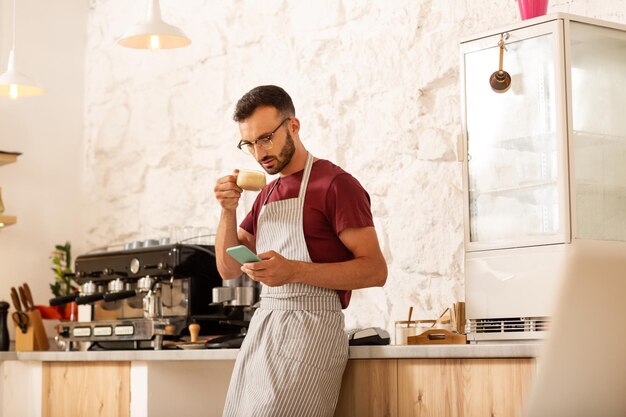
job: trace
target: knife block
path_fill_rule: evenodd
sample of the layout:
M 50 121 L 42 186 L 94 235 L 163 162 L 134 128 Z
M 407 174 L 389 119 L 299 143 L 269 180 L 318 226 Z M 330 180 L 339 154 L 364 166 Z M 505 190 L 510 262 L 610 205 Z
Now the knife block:
M 23 333 L 19 326 L 15 325 L 15 345 L 16 351 L 32 351 L 36 350 L 35 345 L 35 335 L 33 325 L 29 324 L 25 333 Z
M 40 312 L 37 310 L 27 311 L 27 313 L 29 320 L 29 324 L 25 333 L 22 332 L 19 326 L 15 326 L 15 333 L 16 351 L 47 351 L 49 348 L 49 343 L 42 320 Z
M 45 351 L 49 350 L 49 343 L 48 339 L 43 323 L 40 311 L 35 309 L 28 312 L 29 319 L 34 331 L 35 337 L 35 349 L 38 351 Z

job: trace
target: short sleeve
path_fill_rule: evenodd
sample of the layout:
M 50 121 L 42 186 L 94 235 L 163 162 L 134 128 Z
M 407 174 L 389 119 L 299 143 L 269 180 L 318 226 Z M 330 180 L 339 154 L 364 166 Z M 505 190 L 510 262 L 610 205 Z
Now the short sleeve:
M 371 210 L 371 201 L 368 193 L 354 177 L 347 173 L 343 173 L 335 177 L 328 190 L 326 202 L 326 207 L 329 221 L 338 236 L 344 229 L 374 226 Z
M 255 235 L 255 226 L 256 222 L 253 214 L 253 210 L 251 210 L 240 224 L 240 227 L 252 235 Z

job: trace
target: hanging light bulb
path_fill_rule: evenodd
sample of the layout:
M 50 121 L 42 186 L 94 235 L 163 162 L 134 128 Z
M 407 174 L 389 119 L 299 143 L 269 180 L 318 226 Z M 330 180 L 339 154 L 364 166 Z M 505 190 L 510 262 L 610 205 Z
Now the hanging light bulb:
M 46 91 L 37 85 L 39 84 L 16 69 L 15 49 L 16 7 L 16 2 L 14 0 L 13 5 L 13 37 L 12 48 L 10 52 L 6 71 L 0 75 L 0 96 L 8 96 L 13 99 L 21 97 L 42 95 Z
M 161 15 L 159 0 L 148 0 L 148 10 L 146 20 L 139 23 L 129 32 L 117 41 L 119 45 L 126 47 L 138 49 L 149 49 L 153 51 L 164 49 L 169 49 L 183 47 L 189 45 L 192 41 L 177 27 L 169 24 L 163 21 Z
M 151 35 L 150 38 L 150 45 L 149 49 L 154 51 L 160 49 L 160 37 L 157 35 Z

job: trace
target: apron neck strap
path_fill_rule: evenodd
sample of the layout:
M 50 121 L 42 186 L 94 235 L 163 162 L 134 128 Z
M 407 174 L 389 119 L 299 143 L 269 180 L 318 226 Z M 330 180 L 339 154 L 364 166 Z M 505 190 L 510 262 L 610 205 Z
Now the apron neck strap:
M 313 157 L 311 153 L 307 153 L 307 159 L 306 161 L 298 197 L 300 206 L 304 206 L 304 196 L 305 196 L 308 183 L 313 162 Z M 270 190 L 267 195 L 264 201 L 263 206 L 267 204 L 272 193 L 279 183 L 282 178 L 279 177 Z
M 313 162 L 313 158 L 312 154 L 308 152 L 307 155 L 307 159 L 305 165 L 303 176 L 300 187 L 298 198 L 300 200 L 300 205 L 303 205 L 304 201 L 304 196 L 306 195 L 306 191 L 308 183 Z

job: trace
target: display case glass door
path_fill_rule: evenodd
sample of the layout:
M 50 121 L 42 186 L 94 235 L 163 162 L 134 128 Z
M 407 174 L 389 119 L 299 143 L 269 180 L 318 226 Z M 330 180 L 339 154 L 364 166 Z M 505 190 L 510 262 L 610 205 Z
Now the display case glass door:
M 572 182 L 574 211 L 574 237 L 582 239 L 626 241 L 626 82 L 626 32 L 583 23 L 572 22 L 570 27 L 571 47 L 572 133 L 571 148 L 573 164 Z
M 566 137 L 562 43 L 562 25 L 559 21 L 544 24 L 509 32 L 505 44 L 503 69 L 511 75 L 511 87 L 506 93 L 496 93 L 490 88 L 489 77 L 498 67 L 500 37 L 489 37 L 465 44 L 463 48 L 465 119 L 467 156 L 464 175 L 466 195 L 466 248 L 471 251 L 569 242 L 569 212 L 567 194 L 567 168 L 564 161 Z

